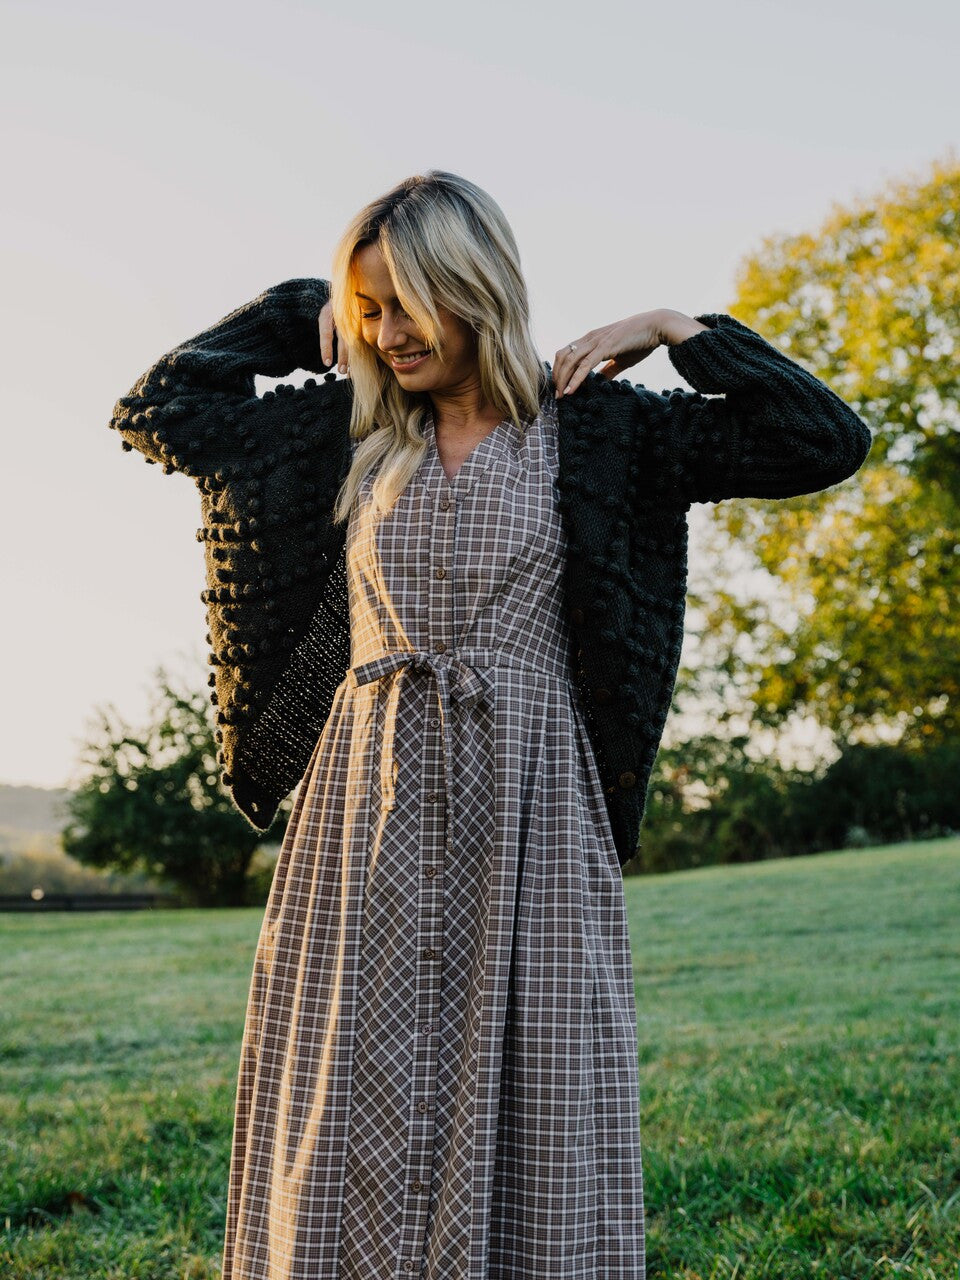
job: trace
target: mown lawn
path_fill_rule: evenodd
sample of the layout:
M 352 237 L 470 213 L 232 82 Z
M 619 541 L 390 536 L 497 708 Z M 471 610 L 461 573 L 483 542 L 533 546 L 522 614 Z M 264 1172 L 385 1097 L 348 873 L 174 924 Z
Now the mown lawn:
M 730 1280 L 889 1277 L 958 1280 L 960 1273 L 960 839 L 893 846 L 627 881 L 640 1031 L 643 1142 L 649 1279 Z M 236 1071 L 247 989 L 262 909 L 231 911 L 0 915 L 0 1273 L 7 1280 L 214 1280 L 219 1270 Z

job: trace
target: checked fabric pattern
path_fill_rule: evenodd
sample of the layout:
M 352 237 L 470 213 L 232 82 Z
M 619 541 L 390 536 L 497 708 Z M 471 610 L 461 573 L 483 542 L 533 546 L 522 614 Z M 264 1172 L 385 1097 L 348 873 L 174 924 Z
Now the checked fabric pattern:
M 571 668 L 571 638 L 561 601 L 565 542 L 556 505 L 557 419 L 552 396 L 522 429 L 505 420 L 477 445 L 450 482 L 440 462 L 429 417 L 421 467 L 385 520 L 372 518 L 367 476 L 348 524 L 346 552 L 352 641 L 351 664 L 307 769 L 287 828 L 257 948 L 242 1044 L 222 1280 L 381 1280 L 415 1275 L 443 1280 L 645 1280 L 645 1251 L 634 986 L 621 871 Z

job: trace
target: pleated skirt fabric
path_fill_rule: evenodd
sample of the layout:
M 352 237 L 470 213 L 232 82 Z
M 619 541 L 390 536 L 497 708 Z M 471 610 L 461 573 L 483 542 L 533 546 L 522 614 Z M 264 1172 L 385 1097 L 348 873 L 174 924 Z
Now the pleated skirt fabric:
M 552 395 L 521 428 L 505 420 L 478 444 L 450 481 L 439 460 L 432 417 L 425 424 L 426 448 L 419 469 L 388 516 L 374 519 L 366 477 L 346 530 L 352 661 L 300 787 L 283 842 L 257 946 L 242 1043 L 228 1197 L 222 1280 L 571 1280 L 646 1280 L 634 983 L 622 879 L 595 762 L 571 673 L 571 643 L 561 591 L 565 543 L 556 505 L 557 421 Z

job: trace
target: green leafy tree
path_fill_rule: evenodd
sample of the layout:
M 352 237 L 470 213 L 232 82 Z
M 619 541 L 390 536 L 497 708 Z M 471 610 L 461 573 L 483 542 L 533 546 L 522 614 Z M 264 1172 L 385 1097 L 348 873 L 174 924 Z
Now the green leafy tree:
M 85 865 L 122 871 L 145 871 L 176 886 L 187 902 L 200 906 L 233 906 L 247 903 L 247 875 L 254 853 L 267 836 L 250 827 L 220 784 L 214 723 L 206 694 L 175 689 L 161 667 L 157 672 L 159 691 L 153 723 L 139 734 L 127 727 L 111 709 L 97 711 L 94 735 L 81 752 L 87 774 L 66 800 L 68 819 L 62 838 L 64 851 Z
M 783 501 L 749 500 L 709 507 L 707 534 L 712 580 L 702 592 L 691 586 L 690 601 L 702 618 L 700 662 L 726 677 L 754 723 L 778 727 L 795 714 L 810 715 L 842 742 L 896 741 L 912 748 L 956 739 L 960 732 L 960 319 L 960 163 L 953 156 L 920 177 L 894 183 L 877 195 L 835 210 L 817 232 L 768 238 L 741 265 L 731 312 L 819 376 L 864 417 L 875 436 L 870 456 L 857 476 L 830 490 Z M 743 555 L 752 574 L 748 590 L 735 590 L 732 577 L 717 587 L 716 567 Z

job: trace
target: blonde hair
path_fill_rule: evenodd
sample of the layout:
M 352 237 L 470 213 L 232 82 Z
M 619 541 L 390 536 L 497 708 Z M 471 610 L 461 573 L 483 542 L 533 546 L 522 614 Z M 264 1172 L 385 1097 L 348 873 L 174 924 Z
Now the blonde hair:
M 346 343 L 353 389 L 350 435 L 359 442 L 333 509 L 334 523 L 346 520 L 362 480 L 378 463 L 382 464 L 370 492 L 374 511 L 386 515 L 417 469 L 426 447 L 422 428 L 432 404 L 427 393 L 408 393 L 362 335 L 355 256 L 366 245 L 377 244 L 391 275 L 399 301 L 439 360 L 444 360 L 437 303 L 467 322 L 478 337 L 478 359 L 482 402 L 522 429 L 537 413 L 550 376 L 531 339 L 528 296 L 514 235 L 500 207 L 487 193 L 461 176 L 438 169 L 408 177 L 363 208 L 351 221 L 334 250 L 331 301 L 341 354 Z

